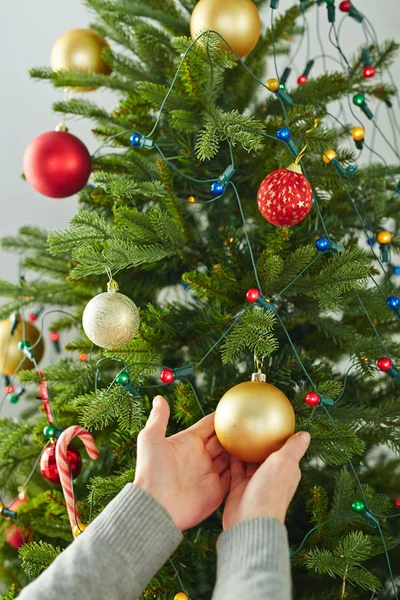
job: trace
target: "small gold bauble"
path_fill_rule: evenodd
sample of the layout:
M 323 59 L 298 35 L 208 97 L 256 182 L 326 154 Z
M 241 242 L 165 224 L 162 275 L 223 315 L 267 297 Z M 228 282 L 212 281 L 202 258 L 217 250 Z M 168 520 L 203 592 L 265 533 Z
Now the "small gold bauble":
M 332 149 L 328 149 L 322 154 L 322 158 L 323 160 L 326 164 L 330 164 L 331 161 L 337 157 L 337 153 Z
M 223 447 L 232 455 L 246 462 L 262 462 L 273 452 L 281 448 L 287 439 L 293 434 L 295 427 L 295 414 L 291 403 L 284 393 L 274 386 L 263 381 L 251 381 L 239 384 L 230 389 L 221 399 L 217 407 L 215 417 L 215 429 L 218 439 Z
M 33 346 L 36 342 L 40 335 L 39 330 L 31 323 L 27 321 L 23 322 L 19 321 L 12 336 L 10 336 L 13 320 L 12 318 L 0 321 L 0 350 L 1 370 L 4 375 L 11 376 L 15 374 L 18 366 L 24 357 L 26 357 L 19 369 L 30 369 L 34 368 L 34 364 L 19 350 L 18 345 L 20 341 L 24 340 L 28 342 Z M 36 346 L 31 349 L 37 363 L 39 363 L 44 353 L 44 345 L 43 338 Z
M 85 524 L 79 523 L 73 527 L 73 535 L 75 538 L 79 536 L 82 532 L 83 533 L 86 528 Z
M 266 86 L 269 91 L 274 92 L 279 88 L 279 83 L 278 79 L 274 78 L 271 78 L 266 81 Z
M 351 129 L 351 135 L 353 139 L 358 141 L 363 140 L 365 135 L 365 131 L 363 127 L 358 126 Z
M 114 291 L 109 291 L 97 295 L 89 301 L 85 308 L 83 315 L 82 322 L 84 330 L 88 338 L 96 345 L 105 348 L 111 349 L 118 348 L 130 342 L 134 337 L 139 329 L 140 319 L 137 308 L 133 301 L 125 295 Z
M 383 244 L 390 244 L 392 240 L 392 235 L 390 232 L 383 230 L 385 231 L 380 231 L 377 235 L 377 239 L 378 243 Z
M 53 71 L 57 71 L 65 69 L 78 71 L 84 73 L 97 73 L 107 75 L 111 73 L 111 68 L 102 60 L 102 49 L 110 47 L 101 35 L 89 29 L 74 29 L 66 32 L 57 39 L 51 51 L 50 62 Z M 90 91 L 96 89 L 95 87 L 76 87 L 71 89 L 78 91 Z
M 244 57 L 254 48 L 258 41 L 261 29 L 261 22 L 258 10 L 252 0 L 200 0 L 196 5 L 193 11 L 190 22 L 190 29 L 192 38 L 195 39 L 205 30 L 213 30 L 217 32 L 227 41 L 240 57 Z M 225 49 L 229 49 L 227 45 L 222 43 L 222 45 Z

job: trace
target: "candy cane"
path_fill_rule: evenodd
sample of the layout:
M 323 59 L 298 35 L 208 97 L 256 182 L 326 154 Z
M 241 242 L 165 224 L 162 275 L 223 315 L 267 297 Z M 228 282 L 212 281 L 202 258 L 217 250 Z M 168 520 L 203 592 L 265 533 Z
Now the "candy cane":
M 72 482 L 72 477 L 67 458 L 67 450 L 70 443 L 74 438 L 78 437 L 83 443 L 90 458 L 94 460 L 98 458 L 99 454 L 94 440 L 90 433 L 80 426 L 72 426 L 63 431 L 58 440 L 56 446 L 56 462 L 59 474 L 60 480 L 64 495 L 69 518 L 74 538 L 85 528 L 80 523 L 80 519 L 77 506 L 74 497 Z

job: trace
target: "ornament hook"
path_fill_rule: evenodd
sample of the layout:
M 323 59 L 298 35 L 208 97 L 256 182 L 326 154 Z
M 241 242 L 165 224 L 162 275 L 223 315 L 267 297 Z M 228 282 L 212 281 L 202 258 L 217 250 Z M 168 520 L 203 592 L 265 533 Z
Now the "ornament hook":
M 105 269 L 107 274 L 109 278 L 109 280 L 107 284 L 107 291 L 110 293 L 114 293 L 118 291 L 119 289 L 118 283 L 113 279 L 111 269 L 106 264 Z
M 296 158 L 294 162 L 295 165 L 298 165 L 300 161 L 304 156 L 306 154 L 306 150 L 308 146 L 307 142 Z M 306 135 L 311 132 L 315 130 L 317 127 L 319 122 L 319 118 L 316 118 L 314 121 L 313 127 L 306 131 L 304 135 Z

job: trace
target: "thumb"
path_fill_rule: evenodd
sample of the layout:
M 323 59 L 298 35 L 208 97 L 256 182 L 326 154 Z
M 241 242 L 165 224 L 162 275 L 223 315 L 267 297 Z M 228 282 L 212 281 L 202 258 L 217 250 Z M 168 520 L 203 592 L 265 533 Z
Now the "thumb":
M 308 432 L 299 432 L 288 439 L 285 444 L 280 451 L 285 457 L 294 459 L 299 462 L 304 455 L 307 450 L 310 443 L 311 437 Z
M 165 437 L 169 419 L 170 414 L 170 410 L 169 405 L 165 398 L 159 395 L 154 398 L 153 403 L 153 407 L 151 411 L 147 422 L 145 427 L 145 431 L 149 433 L 153 434 L 158 437 Z

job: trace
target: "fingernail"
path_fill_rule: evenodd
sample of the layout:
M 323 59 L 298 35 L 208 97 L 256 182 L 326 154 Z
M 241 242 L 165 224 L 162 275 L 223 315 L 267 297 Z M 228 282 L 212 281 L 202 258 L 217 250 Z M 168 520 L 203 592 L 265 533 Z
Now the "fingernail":
M 156 396 L 153 400 L 153 408 L 155 408 L 159 405 L 161 397 L 159 394 L 158 396 Z
M 298 437 L 302 439 L 307 445 L 307 447 L 310 443 L 311 437 L 309 432 L 300 432 L 298 435 Z

